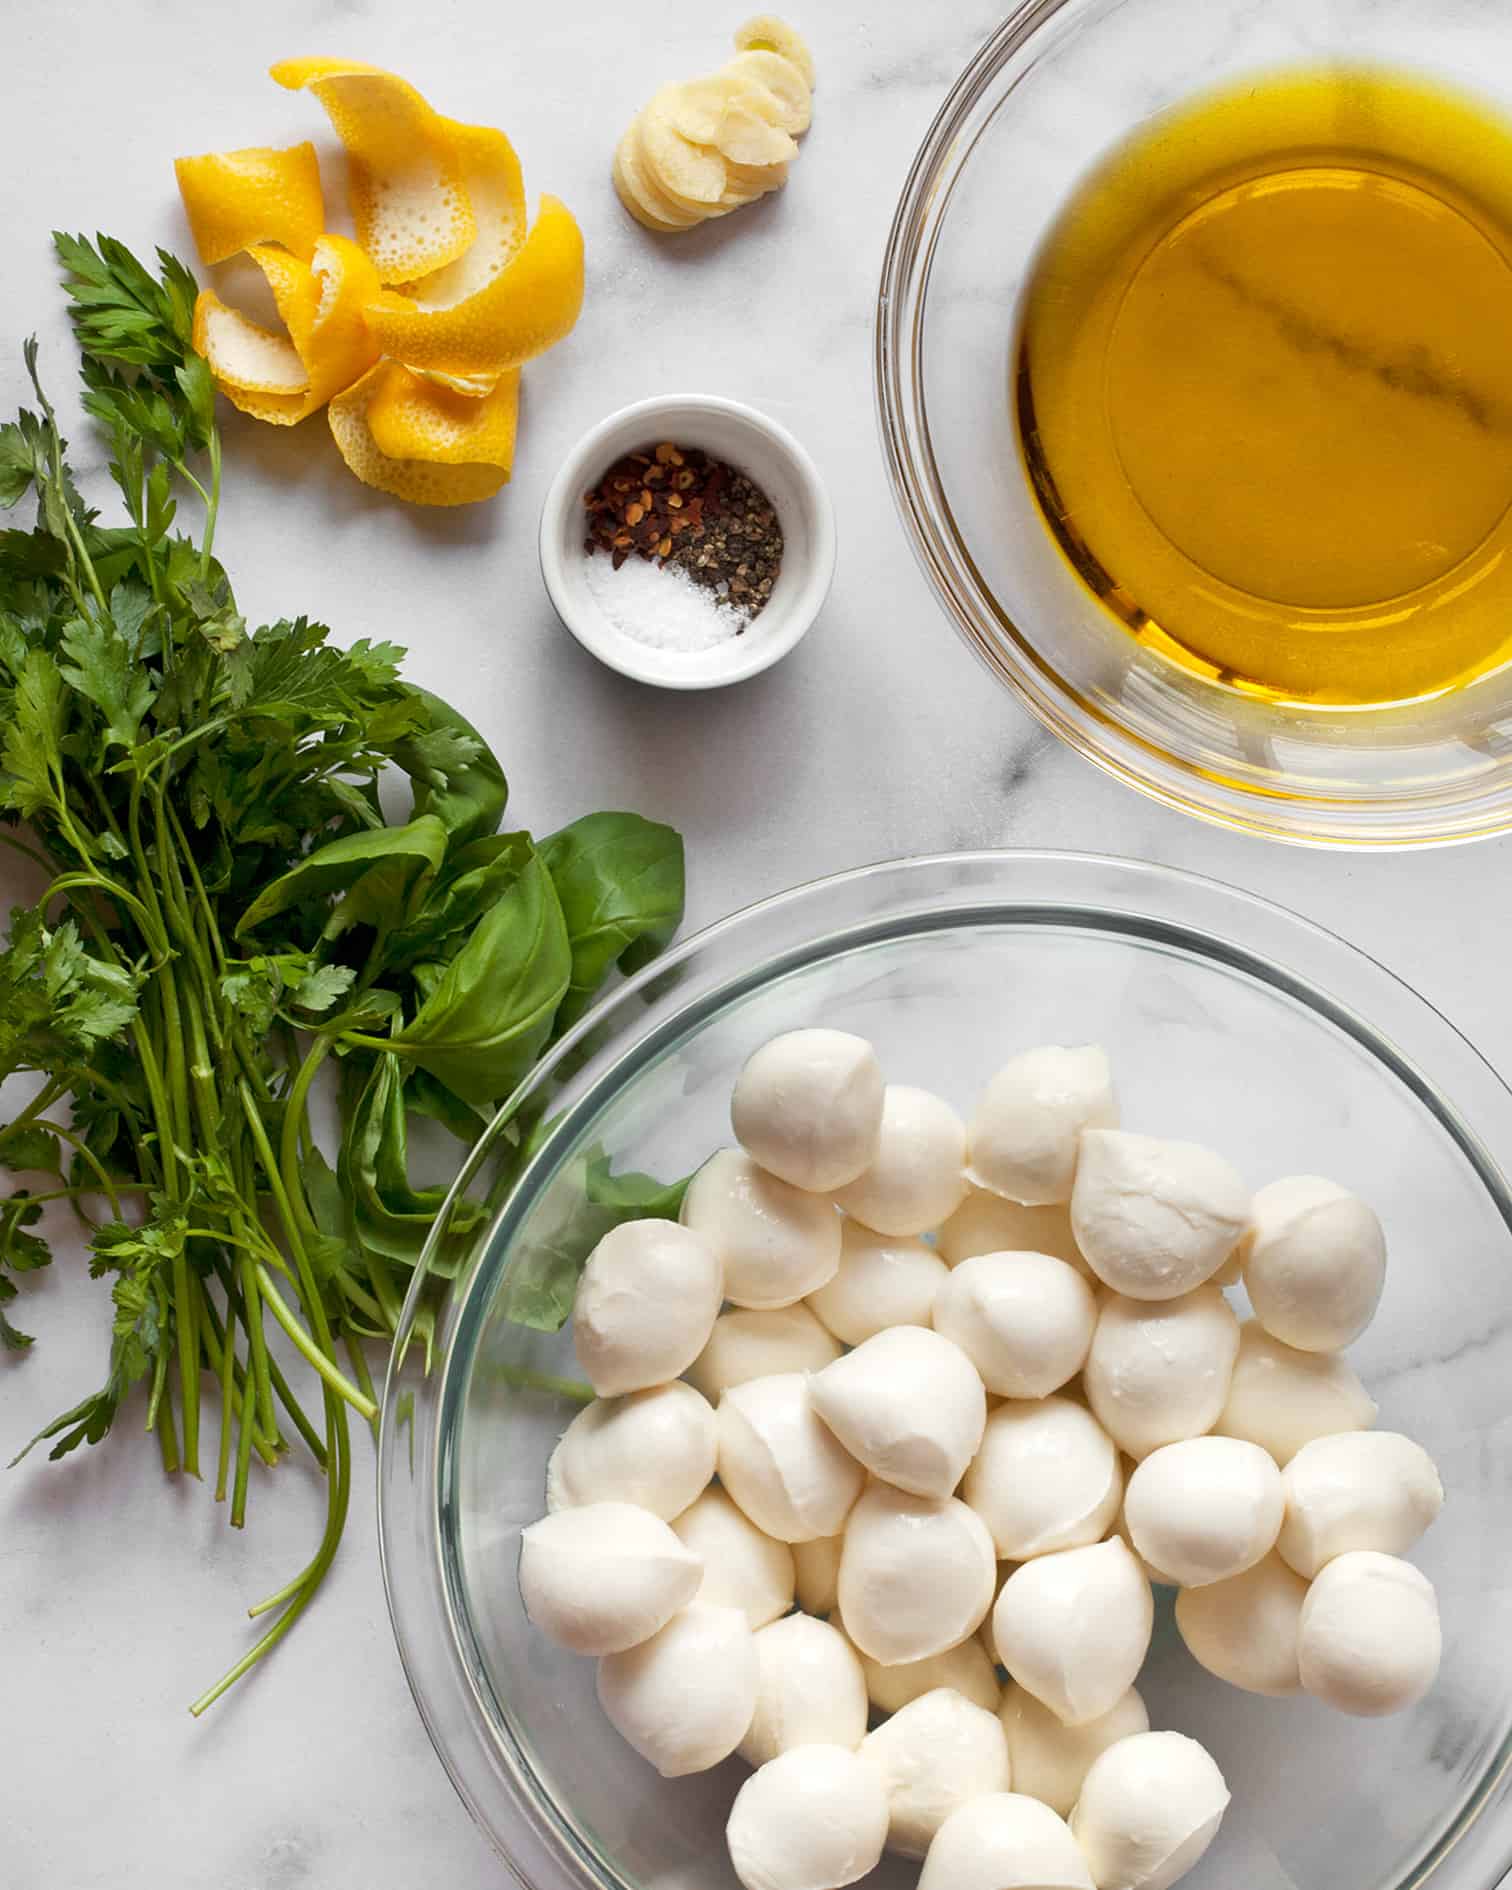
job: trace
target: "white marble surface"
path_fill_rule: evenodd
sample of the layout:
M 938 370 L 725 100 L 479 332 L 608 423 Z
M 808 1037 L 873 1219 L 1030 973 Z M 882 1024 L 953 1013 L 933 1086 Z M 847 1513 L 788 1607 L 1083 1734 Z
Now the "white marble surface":
M 1435 1002 L 1504 1070 L 1512 1071 L 1506 940 L 1512 905 L 1509 842 L 1415 857 L 1324 857 L 1212 831 L 1143 801 L 1051 742 L 955 642 L 899 536 L 878 453 L 869 371 L 872 306 L 882 241 L 908 160 L 945 86 L 998 14 L 989 0 L 922 8 L 912 0 L 826 0 L 805 10 L 822 74 L 815 127 L 786 196 L 706 233 L 663 246 L 629 225 L 610 194 L 606 158 L 622 121 L 660 80 L 716 62 L 742 8 L 653 11 L 575 0 L 533 10 L 492 0 L 273 0 L 232 9 L 174 0 L 74 0 L 8 10 L 5 53 L 9 162 L 1 172 L 0 411 L 20 400 L 19 339 L 35 328 L 55 390 L 72 374 L 46 238 L 54 225 L 185 247 L 168 161 L 174 153 L 321 134 L 320 114 L 261 77 L 277 56 L 338 51 L 404 70 L 450 115 L 507 126 L 524 154 L 529 187 L 562 194 L 583 219 L 591 258 L 588 308 L 572 340 L 527 373 L 519 472 L 502 503 L 462 514 L 414 515 L 374 499 L 342 474 L 319 420 L 289 436 L 232 424 L 222 549 L 249 617 L 300 611 L 411 646 L 409 673 L 467 706 L 506 760 L 519 817 L 542 830 L 587 808 L 624 803 L 678 823 L 688 836 L 692 924 L 801 879 L 888 855 L 983 845 L 1099 848 L 1202 870 L 1289 903 L 1376 953 Z M 164 1484 L 148 1447 L 125 1435 L 60 1467 L 34 1461 L 0 1478 L 0 1595 L 4 1596 L 0 1883 L 10 1890 L 401 1890 L 420 1880 L 473 1890 L 508 1880 L 453 1796 L 411 1705 L 384 1614 L 366 1479 L 333 1577 L 293 1641 L 199 1726 L 183 1709 L 242 1644 L 238 1611 L 301 1564 L 315 1533 L 320 1494 L 286 1469 L 278 1491 L 255 1487 L 248 1530 L 233 1535 L 202 1487 Z M 646 691 L 599 668 L 555 624 L 537 579 L 536 511 L 559 456 L 588 424 L 622 401 L 693 385 L 760 403 L 800 433 L 830 484 L 838 513 L 841 566 L 830 606 L 806 644 L 774 672 L 725 695 L 679 698 Z M 0 1362 L 0 1456 L 97 1379 L 104 1350 L 101 1292 L 65 1261 L 28 1293 L 25 1323 L 41 1335 L 30 1359 Z

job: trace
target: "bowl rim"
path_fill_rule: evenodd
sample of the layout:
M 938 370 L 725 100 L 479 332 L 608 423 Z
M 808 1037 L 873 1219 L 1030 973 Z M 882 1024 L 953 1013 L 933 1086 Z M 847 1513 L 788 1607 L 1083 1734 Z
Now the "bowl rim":
M 588 429 L 566 453 L 543 499 L 538 528 L 538 557 L 543 581 L 557 618 L 582 647 L 611 669 L 640 683 L 676 691 L 696 691 L 725 687 L 762 673 L 790 652 L 811 629 L 826 601 L 835 570 L 837 535 L 832 502 L 812 456 L 786 427 L 753 405 L 731 397 L 688 391 L 644 398 L 611 412 Z M 720 646 L 717 663 L 701 671 L 668 672 L 664 653 L 637 643 L 596 610 L 587 613 L 577 608 L 563 576 L 568 521 L 578 510 L 581 491 L 619 447 L 608 444 L 620 435 L 659 432 L 655 424 L 665 414 L 686 432 L 689 414 L 722 416 L 764 439 L 776 450 L 792 476 L 810 532 L 809 551 L 786 622 L 767 635 L 750 637 L 744 647 Z
M 1052 849 L 983 849 L 885 860 L 814 879 L 748 904 L 692 934 L 605 996 L 555 1047 L 502 1107 L 456 1179 L 436 1224 L 438 1231 L 486 1158 L 490 1140 L 521 1103 L 607 1027 L 620 1044 L 627 1019 L 632 1031 L 609 1072 L 569 1109 L 512 1188 L 474 1249 L 480 1261 L 461 1298 L 464 1318 L 511 1207 L 557 1159 L 556 1148 L 622 1075 L 623 1063 L 663 1031 L 638 1029 L 648 988 L 734 935 L 833 896 L 885 882 L 1042 870 L 1108 877 L 1134 894 L 1151 886 L 1158 897 L 1203 899 L 1233 921 L 1224 933 L 1192 920 L 1149 917 L 1150 932 L 1186 938 L 1206 956 L 1245 968 L 1270 963 L 1246 942 L 1252 925 L 1265 921 L 1299 945 L 1368 974 L 1377 991 L 1401 1005 L 1461 1062 L 1456 1082 L 1475 1078 L 1504 1115 L 1512 1148 L 1512 1089 L 1486 1057 L 1438 1007 L 1367 951 L 1329 929 L 1259 894 L 1190 870 L 1095 853 Z M 597 1871 L 573 1822 L 541 1792 L 523 1754 L 501 1752 L 455 1617 L 455 1599 L 443 1575 L 440 1506 L 434 1499 L 445 1436 L 440 1432 L 421 1455 L 422 1508 L 410 1512 L 399 1455 L 408 1448 L 408 1482 L 416 1482 L 414 1431 L 417 1393 L 399 1379 L 437 1246 L 434 1233 L 414 1272 L 384 1379 L 377 1465 L 378 1537 L 386 1601 L 406 1680 L 433 1745 L 470 1815 L 526 1890 L 570 1884 L 577 1890 L 629 1890 L 628 1880 Z M 1272 976 L 1267 983 L 1343 1028 L 1430 1108 L 1453 1138 L 1512 1233 L 1512 1186 L 1474 1125 L 1401 1044 L 1310 971 Z M 1473 1831 L 1484 1844 L 1490 1806 L 1512 1807 L 1511 1734 L 1448 1831 L 1435 1840 L 1394 1890 L 1418 1890 Z M 431 1552 L 431 1594 L 402 1593 L 405 1522 L 419 1521 Z M 860 944 L 870 934 L 890 935 L 897 921 L 883 910 L 854 925 L 821 933 L 812 949 Z M 1007 914 L 1015 904 L 1011 888 L 986 901 L 963 886 L 961 901 L 930 901 L 952 913 Z M 483 1805 L 483 1786 L 490 1779 L 508 1792 L 513 1813 L 509 1850 Z M 1021 899 L 1061 914 L 1139 918 L 1126 900 L 1122 913 L 1089 897 L 1079 907 Z M 1512 1885 L 1511 1835 L 1484 1881 L 1487 1889 Z M 461 1702 L 468 1750 L 458 1754 L 440 1721 Z M 429 1387 L 445 1406 L 456 1348 L 451 1346 Z M 727 992 L 753 975 L 725 968 L 713 990 Z M 440 1649 L 418 1645 L 444 1625 Z M 670 1031 L 688 1004 L 677 1002 L 664 1028 Z M 761 960 L 762 976 L 791 959 Z
M 972 152 L 999 109 L 984 103 L 1003 66 L 1081 0 L 1020 0 L 985 39 L 949 89 L 916 152 L 902 186 L 883 253 L 873 329 L 874 408 L 888 480 L 905 537 L 938 603 L 970 649 L 1051 733 L 1111 777 L 1168 807 L 1231 830 L 1310 847 L 1385 850 L 1462 844 L 1512 830 L 1512 793 L 1505 785 L 1441 789 L 1379 797 L 1266 787 L 1244 782 L 1181 756 L 1123 723 L 1059 676 L 993 594 L 954 523 L 932 445 L 923 382 L 925 314 L 935 252 L 952 198 Z

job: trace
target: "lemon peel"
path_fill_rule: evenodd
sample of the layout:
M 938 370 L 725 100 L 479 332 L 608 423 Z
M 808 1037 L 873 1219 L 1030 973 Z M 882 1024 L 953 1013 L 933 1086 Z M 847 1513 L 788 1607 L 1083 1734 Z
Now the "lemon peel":
M 450 464 L 485 464 L 509 473 L 513 464 L 518 412 L 519 368 L 504 371 L 496 387 L 480 398 L 451 391 L 397 363 L 387 363 L 375 379 L 367 410 L 367 423 L 374 443 L 387 457 Z
M 209 265 L 222 262 L 257 243 L 278 243 L 307 261 L 325 222 L 320 176 L 315 145 L 306 142 L 284 149 L 260 147 L 177 158 L 173 164 L 182 202 L 201 261 Z
M 383 380 L 395 371 L 404 372 L 396 363 L 382 362 L 329 403 L 327 411 L 330 428 L 346 465 L 363 483 L 415 504 L 452 507 L 493 497 L 509 479 L 509 470 L 485 463 L 457 463 L 392 457 L 378 447 L 368 422 L 369 407 Z
M 206 354 L 220 389 L 241 411 L 270 424 L 296 425 L 361 376 L 378 358 L 379 350 L 369 330 L 364 310 L 381 288 L 373 264 L 350 238 L 328 233 L 317 238 L 309 265 L 272 245 L 253 245 L 246 253 L 265 276 L 305 379 L 302 390 L 249 385 L 243 368 Z M 225 310 L 236 322 L 225 327 L 244 351 L 247 346 L 245 329 L 255 327 L 233 310 Z M 276 343 L 283 339 L 258 327 L 256 334 Z M 206 318 L 219 322 L 219 303 Z
M 204 357 L 216 381 L 228 392 L 297 396 L 309 387 L 309 376 L 291 340 L 258 325 L 220 300 L 213 290 L 202 290 L 196 300 L 192 332 L 193 347 Z
M 583 240 L 575 218 L 558 198 L 543 195 L 538 216 L 519 248 L 480 290 L 448 307 L 422 306 L 406 295 L 386 290 L 368 309 L 368 320 L 383 352 L 401 363 L 466 375 L 518 365 L 560 341 L 575 324 L 583 298 Z
M 358 239 L 385 283 L 409 282 L 445 267 L 463 253 L 476 236 L 476 222 L 463 180 L 461 161 L 446 123 L 415 88 L 398 76 L 366 63 L 329 58 L 304 58 L 278 62 L 269 73 L 285 89 L 314 91 L 348 154 L 350 178 L 349 196 Z
M 465 252 L 443 268 L 405 286 L 405 292 L 422 308 L 452 307 L 482 290 L 508 263 L 521 246 L 527 234 L 527 209 L 520 161 L 509 138 L 500 130 L 442 119 L 441 124 L 455 154 L 474 215 L 477 233 Z

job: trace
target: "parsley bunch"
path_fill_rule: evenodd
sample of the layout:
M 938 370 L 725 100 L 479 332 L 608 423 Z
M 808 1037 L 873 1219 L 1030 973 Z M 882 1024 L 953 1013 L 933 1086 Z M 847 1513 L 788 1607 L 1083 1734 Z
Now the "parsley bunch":
M 200 1712 L 289 1629 L 312 1599 L 337 1547 L 351 1493 L 350 1411 L 376 1422 L 377 1404 L 361 1340 L 390 1337 L 445 1190 L 411 1184 L 408 1131 L 425 1116 L 469 1146 L 550 1042 L 574 1021 L 615 966 L 632 970 L 668 942 L 683 912 L 683 849 L 676 833 L 626 813 L 592 815 L 542 842 L 500 828 L 509 791 L 497 758 L 455 709 L 399 677 L 400 649 L 364 639 L 343 650 L 303 617 L 248 629 L 213 549 L 222 473 L 211 376 L 190 342 L 195 283 L 183 265 L 160 251 L 155 274 L 117 242 L 58 236 L 89 413 L 106 436 L 125 521 L 107 525 L 79 493 L 30 342 L 24 352 L 38 408 L 0 427 L 0 507 L 35 500 L 34 528 L 0 531 L 0 839 L 47 873 L 44 897 L 12 912 L 0 967 L 0 1077 L 35 1072 L 35 1094 L 0 1131 L 0 1166 L 22 1180 L 0 1200 L 0 1342 L 19 1355 L 33 1343 L 7 1316 L 20 1276 L 50 1262 L 40 1227 L 46 1202 L 67 1201 L 89 1230 L 90 1274 L 110 1282 L 111 1334 L 105 1382 L 41 1432 L 55 1458 L 104 1436 L 138 1385 L 165 1469 L 200 1474 L 203 1432 L 213 1419 L 215 1494 L 244 1522 L 253 1456 L 272 1467 L 298 1440 L 328 1475 L 327 1526 L 309 1566 L 256 1611 L 279 1611 L 267 1633 L 193 1709 Z M 605 1170 L 590 1180 L 585 1226 L 677 1207 L 674 1193 Z M 559 1323 L 582 1253 L 564 1248 L 522 1318 Z M 311 1130 L 311 1093 L 332 1068 L 340 1104 L 340 1146 L 332 1168 Z M 270 1318 L 313 1373 L 318 1408 L 269 1352 Z M 392 767 L 409 777 L 409 819 L 386 821 L 377 782 Z M 201 509 L 198 536 L 174 529 L 186 494 Z M 462 1206 L 451 1235 L 476 1231 L 487 1205 Z M 512 1155 L 505 1137 L 496 1185 L 508 1186 Z M 433 1332 L 434 1302 L 420 1311 L 421 1338 Z

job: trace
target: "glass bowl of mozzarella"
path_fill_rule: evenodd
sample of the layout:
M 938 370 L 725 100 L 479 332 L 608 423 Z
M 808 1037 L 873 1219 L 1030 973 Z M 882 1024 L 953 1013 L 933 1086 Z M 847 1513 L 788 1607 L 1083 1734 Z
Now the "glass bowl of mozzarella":
M 1512 1207 L 1497 1155 L 1512 1148 L 1512 1094 L 1428 1003 L 1340 939 L 1244 892 L 1140 862 L 1010 851 L 882 864 L 801 888 L 716 924 L 621 986 L 568 1037 L 501 1114 L 451 1194 L 408 1299 L 386 1387 L 380 1443 L 380 1536 L 391 1615 L 412 1689 L 440 1756 L 473 1816 L 531 1890 L 1047 1890 L 1409 1890 L 1491 1890 L 1512 1863 Z

